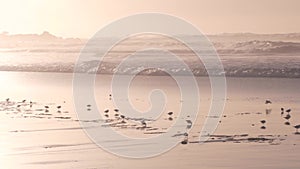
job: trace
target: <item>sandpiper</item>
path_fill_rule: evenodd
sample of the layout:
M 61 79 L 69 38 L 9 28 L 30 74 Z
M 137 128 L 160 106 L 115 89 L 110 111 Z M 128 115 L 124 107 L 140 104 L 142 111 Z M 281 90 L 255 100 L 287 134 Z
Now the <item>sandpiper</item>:
M 168 115 L 173 115 L 173 112 L 168 112 Z
M 300 127 L 300 124 L 293 127 L 296 129 L 296 133 L 299 133 L 299 131 L 298 131 Z
M 288 113 L 284 118 L 287 120 L 289 120 L 291 117 L 290 113 L 289 115 Z
M 263 130 L 267 128 L 265 126 L 261 126 L 261 130 L 262 128 Z
M 263 124 L 267 123 L 266 122 L 266 120 L 261 120 L 260 122 Z
M 147 127 L 147 123 L 143 120 L 141 122 L 143 128 L 146 128 Z
M 271 104 L 273 103 L 269 100 L 267 100 L 266 99 L 265 104 Z

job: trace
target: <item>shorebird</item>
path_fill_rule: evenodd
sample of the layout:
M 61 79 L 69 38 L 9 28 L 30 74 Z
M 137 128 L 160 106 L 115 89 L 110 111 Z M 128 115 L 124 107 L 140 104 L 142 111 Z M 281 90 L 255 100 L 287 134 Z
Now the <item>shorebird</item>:
M 272 109 L 267 109 L 265 110 L 266 114 L 270 114 L 272 111 Z
M 108 114 L 104 114 L 106 115 L 104 116 L 108 118 L 110 116 Z
M 182 141 L 181 140 L 181 144 L 187 144 L 188 142 L 188 140 L 186 139 Z
M 260 122 L 263 124 L 267 123 L 266 122 L 266 120 L 261 120 Z
M 287 120 L 289 120 L 291 117 L 290 113 L 289 115 L 288 113 L 284 118 Z
M 87 107 L 91 107 L 90 103 L 89 105 L 88 103 Z
M 169 116 L 173 115 L 173 112 L 168 112 L 168 115 L 171 115 Z
M 192 121 L 191 120 L 187 120 L 185 121 L 189 124 L 192 124 Z
M 299 133 L 299 131 L 298 131 L 300 127 L 300 125 L 297 125 L 293 127 L 296 129 L 296 133 Z
M 262 126 L 261 129 L 266 129 L 266 127 L 264 126 Z
M 121 122 L 122 123 L 126 123 L 125 120 L 125 116 L 124 115 L 120 115 L 121 119 L 122 119 Z
M 287 121 L 283 124 L 288 125 L 290 125 L 290 123 L 291 122 Z
M 143 120 L 141 122 L 143 128 L 146 128 L 147 127 L 147 123 Z
M 57 109 L 60 109 L 61 107 L 62 106 L 57 106 Z
M 115 112 L 119 112 L 119 109 L 114 109 Z
M 291 109 L 287 109 L 286 112 L 289 113 L 291 112 Z
M 181 141 L 181 144 L 188 144 L 188 133 L 187 132 L 183 134 L 185 137 L 183 141 Z
M 109 111 L 109 109 L 104 110 L 105 113 L 108 113 Z
M 186 128 L 189 129 L 192 127 L 192 121 L 190 120 L 186 120 L 186 121 L 188 124 Z
M 281 108 L 281 111 L 284 112 L 284 108 Z
M 269 100 L 267 100 L 266 99 L 265 104 L 271 104 L 273 103 Z
M 22 103 L 25 103 L 26 101 L 27 100 L 23 100 Z
M 8 98 L 7 97 L 6 102 L 9 102 L 10 99 Z
M 50 106 L 45 106 L 46 109 L 50 108 L 48 107 Z

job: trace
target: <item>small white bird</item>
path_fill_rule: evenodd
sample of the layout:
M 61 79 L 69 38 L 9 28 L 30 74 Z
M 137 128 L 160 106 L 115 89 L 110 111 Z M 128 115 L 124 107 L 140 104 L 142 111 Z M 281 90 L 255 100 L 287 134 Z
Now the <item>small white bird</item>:
M 190 129 L 192 126 L 192 121 L 190 120 L 186 120 L 187 124 L 188 122 L 187 129 Z

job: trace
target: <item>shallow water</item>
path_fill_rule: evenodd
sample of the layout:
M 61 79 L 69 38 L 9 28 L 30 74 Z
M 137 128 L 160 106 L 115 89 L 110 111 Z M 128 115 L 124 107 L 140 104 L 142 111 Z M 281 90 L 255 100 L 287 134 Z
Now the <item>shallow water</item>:
M 0 168 L 81 168 L 156 168 L 203 168 L 207 169 L 228 168 L 300 168 L 300 163 L 298 159 L 300 147 L 300 135 L 295 134 L 294 125 L 300 124 L 300 94 L 299 89 L 300 79 L 274 78 L 227 78 L 227 95 L 225 108 L 216 131 L 210 135 L 208 142 L 204 144 L 197 144 L 200 132 L 210 104 L 210 86 L 206 77 L 198 77 L 200 97 L 200 107 L 197 121 L 190 132 L 188 138 L 188 144 L 184 145 L 179 143 L 174 149 L 155 157 L 144 159 L 129 159 L 116 156 L 103 150 L 93 143 L 81 128 L 74 107 L 72 91 L 72 74 L 52 73 L 0 72 L 0 78 L 1 86 L 0 90 L 1 94 L 0 125 Z M 181 103 L 185 103 L 185 100 L 180 100 L 180 94 L 175 81 L 168 77 L 156 76 L 140 76 L 136 78 L 129 90 L 131 103 L 140 111 L 146 111 L 151 104 L 148 100 L 149 93 L 152 89 L 159 88 L 165 91 L 167 98 L 166 109 L 157 120 L 148 124 L 149 130 L 138 128 L 142 127 L 139 122 L 128 118 L 125 125 L 113 124 L 120 121 L 114 114 L 113 110 L 115 106 L 109 98 L 111 77 L 106 75 L 98 75 L 96 82 L 95 95 L 99 111 L 104 115 L 104 110 L 109 109 L 108 117 L 102 117 L 107 120 L 106 124 L 118 132 L 134 137 L 152 137 L 157 135 L 161 132 L 168 132 L 167 128 L 172 126 L 176 120 Z M 281 107 L 292 109 L 290 120 L 283 119 L 288 113 L 281 114 Z M 268 105 L 264 104 L 266 99 L 272 100 L 272 104 Z M 168 111 L 173 111 L 172 120 L 169 119 Z M 266 124 L 262 124 L 260 120 L 266 120 Z M 47 113 L 45 106 L 49 106 Z M 267 129 L 260 129 L 264 125 Z M 112 98 L 121 100 L 125 98 Z M 287 120 L 291 125 L 286 125 Z M 98 125 L 97 120 L 93 124 Z M 179 136 L 179 140 L 185 137 Z M 30 108 L 30 101 L 33 102 Z M 60 110 L 56 106 L 61 106 Z M 89 107 L 85 107 L 86 112 Z

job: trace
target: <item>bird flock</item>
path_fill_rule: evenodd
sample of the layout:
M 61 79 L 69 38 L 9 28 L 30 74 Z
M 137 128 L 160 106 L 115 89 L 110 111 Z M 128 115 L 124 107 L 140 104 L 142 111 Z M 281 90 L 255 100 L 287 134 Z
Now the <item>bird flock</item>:
M 32 118 L 57 119 L 79 121 L 86 122 L 90 122 L 92 121 L 86 121 L 74 119 L 69 115 L 69 111 L 65 111 L 65 106 L 62 104 L 58 104 L 52 103 L 44 104 L 32 101 L 29 101 L 25 99 L 20 101 L 14 101 L 8 98 L 3 101 L 0 101 L 0 112 L 6 112 L 6 114 L 11 114 L 13 118 L 19 117 L 24 118 Z M 161 134 L 167 132 L 167 128 L 155 126 L 152 122 L 156 121 L 156 119 L 137 118 L 125 116 L 120 109 L 116 108 L 108 109 L 109 108 L 102 110 L 102 112 L 104 123 L 103 127 L 111 127 L 121 129 L 133 129 L 137 130 L 142 131 L 143 134 Z M 174 137 L 182 137 L 181 144 L 186 144 L 194 142 L 189 140 L 189 131 L 192 127 L 193 123 L 189 118 L 188 115 L 185 120 L 186 122 L 186 131 L 178 131 L 178 134 L 174 135 Z M 269 140 L 264 138 L 249 138 L 237 139 L 234 137 L 246 137 L 246 135 L 222 136 L 224 135 L 211 135 L 212 141 L 216 138 L 222 140 L 222 138 L 236 140 L 259 141 Z M 288 126 L 292 126 L 290 119 L 292 118 L 292 109 L 282 107 L 280 110 L 280 114 L 285 121 L 284 124 Z M 163 116 L 163 120 L 170 121 L 170 122 L 177 118 L 176 114 L 172 111 L 167 111 Z M 261 119 L 259 123 L 261 124 L 260 129 L 264 130 L 267 129 L 267 119 Z M 295 134 L 299 134 L 300 124 L 292 125 L 296 130 Z M 90 104 L 86 104 L 86 111 L 91 111 L 94 106 Z M 266 105 L 271 105 L 272 101 L 267 99 L 265 102 Z M 108 100 L 112 100 L 112 96 L 110 93 Z M 92 122 L 100 122 L 98 120 L 93 120 Z M 223 117 L 227 117 L 225 114 Z M 267 114 L 270 113 L 266 111 Z
M 285 120 L 284 124 L 289 126 L 290 124 L 291 126 L 290 119 L 292 118 L 291 111 L 292 113 L 292 109 L 290 108 L 286 109 L 283 107 L 280 108 L 281 113 L 280 114 Z M 295 134 L 300 134 L 298 130 L 299 130 L 300 126 L 300 124 L 295 125 L 293 126 L 296 130 Z M 262 120 L 260 121 L 262 125 L 261 128 L 262 129 L 266 129 L 265 123 L 266 125 L 266 120 Z M 267 104 L 272 104 L 272 101 L 271 100 L 267 100 L 266 99 L 265 104 L 269 105 Z M 268 110 L 272 110 L 270 109 L 265 109 Z M 268 114 L 268 111 L 265 112 Z
M 62 105 L 57 105 L 53 103 L 44 104 L 32 101 L 28 101 L 25 99 L 21 101 L 15 101 L 8 98 L 3 101 L 0 101 L 0 112 L 4 112 L 11 115 L 11 118 L 23 118 L 50 119 L 70 119 L 72 118 L 68 115 L 70 111 L 63 110 Z

